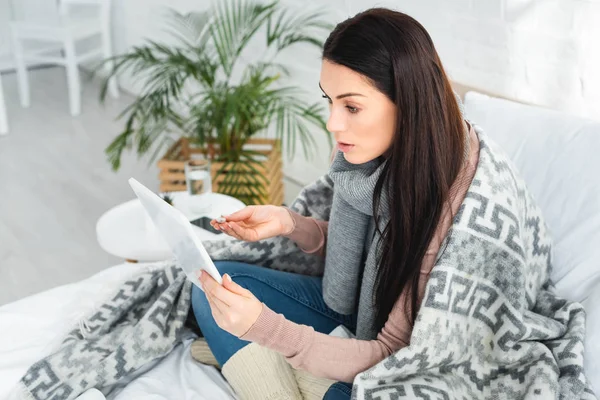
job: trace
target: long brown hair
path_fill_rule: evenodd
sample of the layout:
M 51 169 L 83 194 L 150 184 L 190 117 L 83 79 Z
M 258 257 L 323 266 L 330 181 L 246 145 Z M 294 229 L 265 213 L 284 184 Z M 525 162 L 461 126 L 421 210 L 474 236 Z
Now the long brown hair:
M 408 320 L 413 324 L 417 314 L 418 286 L 421 264 L 441 217 L 444 203 L 449 201 L 449 190 L 461 169 L 465 149 L 463 120 L 453 91 L 430 36 L 421 24 L 406 14 L 383 8 L 373 8 L 360 13 L 336 26 L 324 44 L 323 59 L 345 66 L 367 77 L 376 88 L 387 96 L 397 106 L 396 129 L 391 147 L 384 156 L 387 161 L 374 190 L 373 211 L 377 229 L 381 236 L 377 276 L 374 289 L 377 330 L 383 327 L 394 305 L 405 287 L 409 288 L 405 309 Z M 384 188 L 388 191 L 390 219 L 382 231 L 380 225 L 381 217 L 378 212 L 382 199 L 381 193 Z

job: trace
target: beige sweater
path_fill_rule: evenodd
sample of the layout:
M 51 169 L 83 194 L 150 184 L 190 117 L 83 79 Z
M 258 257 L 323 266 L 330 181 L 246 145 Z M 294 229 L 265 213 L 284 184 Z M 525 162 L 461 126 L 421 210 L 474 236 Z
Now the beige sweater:
M 297 324 L 288 320 L 281 314 L 276 313 L 264 304 L 262 312 L 257 320 L 241 339 L 255 342 L 281 353 L 293 367 L 305 370 L 317 376 L 351 383 L 357 374 L 371 367 L 388 356 L 409 344 L 412 329 L 405 315 L 404 306 L 407 290 L 397 299 L 385 325 L 374 340 L 363 340 L 340 338 L 317 332 L 310 326 Z M 469 126 L 470 140 L 470 152 L 468 161 L 451 188 L 451 214 L 446 206 L 442 218 L 421 265 L 419 285 L 418 304 L 422 301 L 426 284 L 440 246 L 447 233 L 453 218 L 463 201 L 473 178 L 479 157 L 479 144 L 477 136 L 473 128 Z M 296 224 L 293 232 L 289 236 L 305 252 L 325 255 L 328 223 L 292 213 Z

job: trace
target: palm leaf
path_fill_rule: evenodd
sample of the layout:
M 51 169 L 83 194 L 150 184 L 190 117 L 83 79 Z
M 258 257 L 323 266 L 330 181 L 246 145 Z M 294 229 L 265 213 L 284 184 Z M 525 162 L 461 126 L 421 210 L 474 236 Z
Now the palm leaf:
M 324 13 L 322 10 L 309 13 L 292 15 L 285 11 L 280 12 L 275 18 L 275 22 L 270 20 L 267 26 L 267 45 L 276 44 L 277 50 L 280 51 L 294 44 L 303 42 L 317 46 L 319 49 L 323 47 L 323 42 L 320 37 L 315 31 L 320 30 L 333 30 L 332 25 L 318 18 Z
M 193 12 L 182 14 L 169 8 L 165 20 L 169 22 L 167 31 L 176 39 L 185 46 L 191 48 L 197 48 L 206 49 L 207 44 L 210 39 L 210 31 L 211 15 L 208 11 L 198 12 Z
M 277 2 L 265 4 L 255 3 L 242 0 L 223 0 L 215 3 L 215 20 L 210 29 L 214 45 L 219 57 L 222 67 L 227 78 L 230 78 L 237 60 L 242 51 L 260 28 L 268 19 L 272 15 L 276 8 Z
M 271 60 L 262 59 L 243 68 L 240 81 L 235 85 L 231 83 L 231 77 L 242 52 L 261 29 L 266 26 L 266 45 L 277 53 L 283 49 L 302 42 L 321 46 L 321 36 L 316 32 L 332 28 L 319 17 L 319 13 L 292 13 L 280 7 L 279 2 L 258 3 L 247 0 L 217 0 L 207 12 L 182 14 L 174 11 L 169 12 L 168 31 L 175 40 L 175 45 L 149 40 L 125 53 L 106 60 L 114 65 L 101 88 L 101 102 L 106 98 L 109 77 L 127 71 L 143 89 L 139 97 L 124 109 L 118 118 L 126 118 L 124 129 L 107 147 L 106 152 L 113 169 L 118 169 L 123 150 L 133 149 L 140 155 L 153 152 L 152 158 L 156 158 L 163 147 L 182 135 L 198 146 L 204 146 L 209 142 L 221 147 L 216 159 L 232 167 L 234 172 L 225 175 L 222 184 L 224 190 L 241 198 L 257 200 L 264 195 L 266 180 L 258 166 L 262 154 L 244 147 L 245 143 L 256 134 L 275 128 L 275 136 L 281 140 L 291 159 L 295 155 L 297 144 L 301 145 L 305 156 L 309 159 L 310 149 L 318 146 L 313 136 L 315 130 L 326 132 L 331 146 L 331 138 L 326 130 L 322 105 L 309 104 L 300 100 L 305 94 L 295 87 L 279 87 L 279 80 L 290 75 L 288 67 Z

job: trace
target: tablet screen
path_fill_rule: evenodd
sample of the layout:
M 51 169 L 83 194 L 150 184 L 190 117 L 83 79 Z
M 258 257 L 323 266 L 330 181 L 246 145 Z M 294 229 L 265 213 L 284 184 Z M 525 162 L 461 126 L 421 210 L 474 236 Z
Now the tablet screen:
M 201 270 L 207 271 L 217 282 L 222 283 L 222 278 L 199 238 L 195 234 L 191 224 L 181 212 L 167 203 L 157 195 L 133 178 L 129 178 L 130 185 L 159 232 L 171 249 L 177 261 L 178 266 L 183 269 L 190 280 L 199 287 L 202 288 L 198 278 Z

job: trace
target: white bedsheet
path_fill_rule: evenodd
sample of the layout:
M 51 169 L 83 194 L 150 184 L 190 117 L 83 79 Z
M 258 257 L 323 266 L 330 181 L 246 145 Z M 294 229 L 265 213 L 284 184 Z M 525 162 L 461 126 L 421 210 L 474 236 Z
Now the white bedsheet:
M 69 330 L 73 328 L 81 318 L 93 309 L 142 264 L 120 264 L 99 273 L 85 280 L 53 289 L 4 306 L 0 307 L 0 399 L 5 399 L 13 387 L 26 372 L 29 366 L 45 356 L 60 343 Z M 200 364 L 191 358 L 189 348 L 192 341 L 191 337 L 180 344 L 168 355 L 108 398 L 120 400 L 131 399 L 160 400 L 174 399 L 189 400 L 207 400 L 236 399 L 230 387 L 216 368 Z

